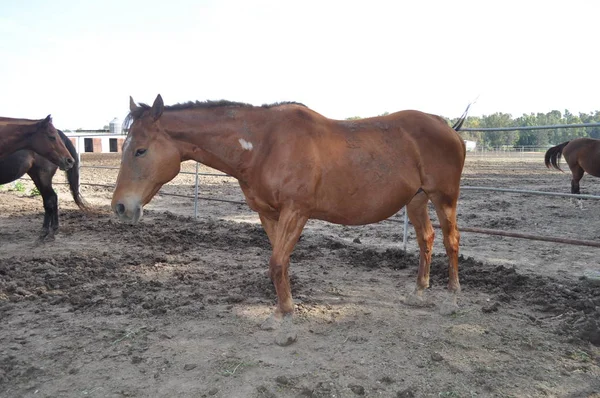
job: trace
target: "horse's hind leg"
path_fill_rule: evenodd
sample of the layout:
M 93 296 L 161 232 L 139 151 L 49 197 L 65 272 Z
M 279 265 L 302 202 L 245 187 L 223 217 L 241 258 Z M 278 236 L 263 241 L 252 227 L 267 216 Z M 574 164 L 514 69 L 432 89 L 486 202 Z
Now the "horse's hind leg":
M 451 302 L 449 306 L 442 307 L 442 312 L 448 313 L 454 311 L 457 307 L 456 300 L 456 296 L 460 289 L 458 270 L 458 259 L 460 236 L 457 225 L 456 215 L 457 211 L 458 189 L 456 195 L 438 194 L 431 195 L 430 198 L 435 207 L 443 233 L 444 243 L 449 262 L 449 276 L 448 289 L 453 294 Z
M 583 176 L 585 172 L 584 171 L 579 165 L 574 165 L 571 169 L 572 173 L 571 188 L 571 193 L 574 194 L 580 194 L 580 187 L 579 183 Z
M 435 235 L 429 216 L 427 206 L 429 199 L 425 192 L 421 192 L 416 195 L 406 207 L 407 213 L 410 220 L 414 227 L 420 251 L 420 258 L 417 282 L 415 293 L 416 297 L 411 297 L 411 299 L 417 298 L 417 303 L 422 301 L 422 294 L 424 290 L 429 287 L 429 277 L 433 243 Z
M 572 173 L 571 188 L 571 194 L 580 194 L 580 185 L 579 183 L 582 178 L 585 172 L 578 164 L 573 165 L 569 165 Z M 582 199 L 577 199 L 579 207 L 583 210 L 583 204 Z M 569 199 L 572 201 L 573 198 Z

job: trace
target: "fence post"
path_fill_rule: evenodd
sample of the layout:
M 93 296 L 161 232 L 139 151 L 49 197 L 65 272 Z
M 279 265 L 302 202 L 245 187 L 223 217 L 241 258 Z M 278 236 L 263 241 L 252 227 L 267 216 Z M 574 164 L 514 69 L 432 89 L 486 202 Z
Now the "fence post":
M 77 172 L 78 177 L 78 181 L 79 193 L 81 192 L 81 159 L 80 142 L 80 138 L 77 137 L 76 140 L 76 148 L 78 160 L 78 174 Z
M 199 186 L 198 181 L 199 183 L 199 178 L 198 174 L 199 164 L 200 163 L 196 162 L 195 173 L 195 187 L 194 208 L 194 217 L 197 221 L 198 215 L 198 202 Z

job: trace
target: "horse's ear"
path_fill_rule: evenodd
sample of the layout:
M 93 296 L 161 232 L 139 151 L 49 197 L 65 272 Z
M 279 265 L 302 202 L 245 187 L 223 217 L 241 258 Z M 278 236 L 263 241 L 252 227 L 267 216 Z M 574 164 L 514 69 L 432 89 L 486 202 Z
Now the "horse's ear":
M 136 104 L 131 96 L 130 97 L 130 112 L 134 112 L 135 111 L 139 108 Z
M 153 117 L 155 121 L 159 119 L 162 114 L 164 110 L 164 103 L 162 98 L 160 94 L 158 94 L 152 106 L 151 110 L 151 114 Z
M 42 120 L 41 125 L 43 127 L 47 126 L 48 125 L 52 122 L 52 118 L 51 115 L 49 115 L 44 119 Z

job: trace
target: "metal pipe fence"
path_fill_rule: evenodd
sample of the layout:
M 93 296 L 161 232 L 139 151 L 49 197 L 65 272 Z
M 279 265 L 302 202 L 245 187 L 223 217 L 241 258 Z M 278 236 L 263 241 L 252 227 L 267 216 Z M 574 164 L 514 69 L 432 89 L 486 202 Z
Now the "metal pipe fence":
M 489 229 L 461 227 L 462 231 L 482 234 L 507 236 L 511 237 L 570 244 L 600 247 L 598 242 L 567 239 Z M 232 200 L 199 196 L 199 176 L 227 177 L 234 178 L 226 174 L 199 172 L 199 163 L 196 163 L 195 172 L 180 171 L 181 174 L 195 175 L 194 196 L 177 194 L 159 191 L 161 195 L 194 199 L 194 218 L 198 218 L 198 200 L 215 201 L 236 204 L 246 204 L 245 202 Z M 526 195 L 553 196 L 583 199 L 599 200 L 600 196 L 579 194 L 568 194 L 528 190 L 488 187 L 462 186 L 460 191 L 489 191 L 507 193 L 514 193 Z M 536 130 L 566 128 L 600 127 L 600 123 L 587 123 L 583 124 L 537 126 L 506 127 L 500 128 L 464 128 L 460 131 L 501 131 Z M 514 153 L 523 156 L 527 153 L 535 153 L 542 152 L 547 148 L 539 147 L 500 147 L 490 150 L 484 148 L 480 151 L 468 152 L 468 154 L 501 154 Z M 391 218 L 387 221 L 398 222 L 403 222 L 404 226 L 403 233 L 403 246 L 406 251 L 408 236 L 408 226 L 409 222 L 406 210 L 404 207 L 403 221 Z M 102 169 L 111 169 L 118 170 L 120 167 L 108 166 L 92 166 L 82 165 L 79 145 L 77 145 L 79 168 Z M 80 185 L 114 188 L 114 185 L 86 183 Z M 78 137 L 86 137 L 86 135 L 78 135 Z
M 502 236 L 525 239 L 583 246 L 600 247 L 600 242 L 562 238 L 491 229 L 465 227 L 461 227 L 460 231 L 480 234 Z M 246 202 L 233 200 L 209 197 L 203 196 L 199 196 L 199 176 L 205 176 L 234 178 L 226 174 L 220 173 L 211 173 L 199 172 L 199 163 L 196 163 L 194 172 L 181 171 L 180 174 L 195 175 L 194 190 L 194 196 L 164 192 L 161 188 L 160 195 L 194 199 L 194 218 L 198 219 L 198 200 L 214 201 L 241 205 L 245 205 Z M 526 195 L 560 197 L 580 199 L 600 200 L 600 196 L 584 194 L 571 194 L 519 189 L 487 187 L 469 186 L 461 186 L 461 192 L 466 191 L 485 191 Z M 385 220 L 391 222 L 403 223 L 403 248 L 406 252 L 408 240 L 408 230 L 409 222 L 407 213 L 405 208 L 401 209 L 403 220 L 392 218 Z M 118 170 L 118 167 L 106 166 L 80 166 L 83 168 L 113 169 Z M 80 185 L 114 188 L 114 185 L 102 184 L 84 183 Z M 440 228 L 439 224 L 434 224 L 434 227 Z
M 554 125 L 534 126 L 519 126 L 505 127 L 483 128 L 461 128 L 460 131 L 480 132 L 484 132 L 489 131 L 489 132 L 512 131 L 539 130 L 569 128 L 600 127 L 600 123 L 582 123 L 578 124 L 558 124 Z
M 600 242 L 553 237 L 491 229 L 464 227 L 460 227 L 461 231 L 481 234 L 502 236 L 558 243 L 596 247 L 600 247 Z M 159 192 L 162 196 L 167 196 L 194 199 L 194 218 L 198 219 L 198 204 L 199 200 L 213 201 L 241 205 L 245 205 L 247 202 L 211 197 L 199 196 L 199 176 L 205 176 L 234 178 L 226 174 L 220 173 L 211 173 L 199 172 L 199 163 L 196 162 L 195 168 L 195 172 L 191 172 L 181 171 L 180 174 L 195 175 L 194 196 L 165 192 L 162 188 Z M 571 194 L 529 190 L 504 188 L 469 186 L 461 186 L 461 192 L 466 191 L 485 191 L 505 193 L 514 193 L 524 195 L 529 195 L 559 197 L 595 200 L 600 200 L 600 196 L 584 194 Z M 385 220 L 391 222 L 403 223 L 403 248 L 406 252 L 408 240 L 408 228 L 409 222 L 407 213 L 405 208 L 401 209 L 403 220 L 392 218 Z M 90 186 L 110 188 L 114 188 L 114 184 L 107 184 L 85 183 L 80 182 L 80 186 Z M 118 170 L 118 167 L 108 166 L 92 166 L 82 165 L 80 161 L 80 168 L 101 169 L 111 169 Z M 440 228 L 436 223 L 433 227 Z

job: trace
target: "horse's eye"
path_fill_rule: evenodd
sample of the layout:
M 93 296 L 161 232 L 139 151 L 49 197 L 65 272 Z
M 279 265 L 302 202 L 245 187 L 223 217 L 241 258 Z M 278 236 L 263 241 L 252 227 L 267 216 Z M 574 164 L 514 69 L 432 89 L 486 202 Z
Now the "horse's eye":
M 50 141 L 56 141 L 56 137 L 54 136 L 50 136 L 48 137 Z
M 135 156 L 138 157 L 144 155 L 146 153 L 147 149 L 137 149 L 135 153 Z

